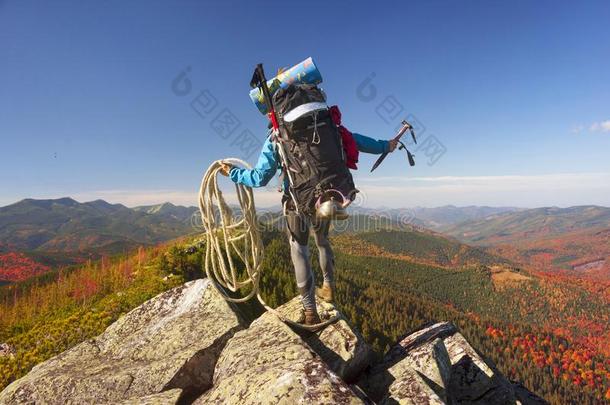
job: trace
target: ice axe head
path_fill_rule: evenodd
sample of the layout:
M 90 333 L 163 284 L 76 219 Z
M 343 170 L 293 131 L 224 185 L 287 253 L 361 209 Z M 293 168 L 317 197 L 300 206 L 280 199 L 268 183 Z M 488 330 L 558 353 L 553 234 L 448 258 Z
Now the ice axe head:
M 417 142 L 413 127 L 412 125 L 405 120 L 402 121 L 403 128 L 404 128 L 408 129 L 410 133 L 415 144 L 417 144 Z
M 411 134 L 413 140 L 416 145 L 417 143 L 417 142 L 415 134 L 413 129 L 412 126 L 409 126 L 409 130 Z

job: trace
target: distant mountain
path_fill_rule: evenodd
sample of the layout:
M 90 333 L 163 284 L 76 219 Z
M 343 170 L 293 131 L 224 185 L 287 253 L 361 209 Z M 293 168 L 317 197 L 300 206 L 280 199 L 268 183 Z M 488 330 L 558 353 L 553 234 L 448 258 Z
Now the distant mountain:
M 463 207 L 458 207 L 451 205 L 436 207 L 432 208 L 418 207 L 412 209 L 416 218 L 422 221 L 427 228 L 434 229 L 439 229 L 446 226 L 466 221 L 488 218 L 502 213 L 519 212 L 522 208 L 510 207 L 467 206 Z
M 413 225 L 423 227 L 434 230 L 438 230 L 464 221 L 484 219 L 503 213 L 517 212 L 523 209 L 512 207 L 497 207 L 475 206 L 458 207 L 451 205 L 429 208 L 424 207 L 404 208 L 377 208 L 373 209 L 358 207 L 352 208 L 352 212 L 368 215 L 377 215 L 384 216 L 401 223 L 409 223 Z
M 498 244 L 550 236 L 586 229 L 595 229 L 610 228 L 610 208 L 598 206 L 577 206 L 568 208 L 548 207 L 501 213 L 492 217 L 458 223 L 452 226 L 443 227 L 442 231 L 459 239 L 466 242 L 488 245 Z
M 511 259 L 531 269 L 543 272 L 552 272 L 587 280 L 594 280 L 592 288 L 610 298 L 610 208 L 597 206 L 578 206 L 567 208 L 548 207 L 501 214 L 487 219 L 460 223 L 446 228 L 444 232 L 466 243 L 490 246 L 495 253 Z
M 114 251 L 140 244 L 154 244 L 188 234 L 192 229 L 185 220 L 186 216 L 181 209 L 176 209 L 176 216 L 168 215 L 169 208 L 162 208 L 152 213 L 128 208 L 120 204 L 111 204 L 101 200 L 81 203 L 69 198 L 62 198 L 51 200 L 42 200 L 28 199 L 0 208 L 0 244 L 17 251 L 58 251 L 71 252 L 78 251 L 107 250 Z
M 350 219 L 338 228 L 350 231 L 366 231 L 366 224 L 377 226 L 384 224 L 394 227 L 416 226 L 436 230 L 465 221 L 487 218 L 504 213 L 523 210 L 515 207 L 499 207 L 473 206 L 459 207 L 448 205 L 434 208 L 417 207 L 413 208 L 377 208 L 349 207 Z M 179 206 L 167 202 L 157 205 L 141 206 L 132 208 L 137 211 L 167 216 L 182 221 L 190 222 L 194 213 L 198 212 L 198 208 Z M 279 206 L 265 208 L 257 207 L 258 214 L 265 218 L 274 217 L 283 210 Z M 238 211 L 239 206 L 231 207 Z
M 192 217 L 199 209 L 196 207 L 192 207 L 177 206 L 169 202 L 166 202 L 161 204 L 144 206 L 140 206 L 132 208 L 134 211 L 163 216 L 175 219 L 182 222 L 190 223 Z
M 100 200 L 81 203 L 71 198 L 39 200 L 28 199 L 0 208 L 0 245 L 4 251 L 59 251 L 66 252 L 101 251 L 114 252 L 140 244 L 153 244 L 187 234 L 192 232 L 192 218 L 199 208 L 178 206 L 168 202 L 160 204 L 129 208 L 121 204 L 113 204 Z M 518 210 L 510 207 L 465 207 L 445 206 L 434 208 L 392 209 L 371 209 L 355 207 L 350 211 L 352 215 L 349 221 L 337 224 L 337 231 L 369 231 L 384 227 L 401 228 L 415 226 L 437 229 L 468 219 L 477 219 Z M 278 215 L 272 210 L 260 210 L 263 218 L 274 219 Z

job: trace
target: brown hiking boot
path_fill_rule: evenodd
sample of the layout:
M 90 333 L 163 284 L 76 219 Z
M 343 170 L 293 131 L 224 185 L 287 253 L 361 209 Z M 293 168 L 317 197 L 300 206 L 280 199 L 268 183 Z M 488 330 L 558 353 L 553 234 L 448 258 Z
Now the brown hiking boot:
M 324 300 L 325 302 L 332 303 L 334 300 L 334 289 L 331 285 L 324 283 L 322 287 L 316 289 L 316 295 L 320 298 Z
M 316 310 L 311 310 L 303 309 L 303 311 L 300 318 L 299 319 L 298 323 L 306 325 L 315 325 L 321 323 L 321 320 Z

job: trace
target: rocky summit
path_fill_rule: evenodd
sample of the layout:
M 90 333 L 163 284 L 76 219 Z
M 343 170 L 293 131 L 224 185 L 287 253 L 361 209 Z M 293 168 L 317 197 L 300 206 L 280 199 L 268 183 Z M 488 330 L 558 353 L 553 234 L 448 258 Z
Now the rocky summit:
M 310 404 L 533 404 L 545 402 L 520 385 L 508 381 L 466 341 L 453 324 L 445 322 L 428 325 L 405 336 L 376 363 L 372 351 L 362 337 L 332 305 L 320 302 L 321 312 L 339 316 L 339 320 L 316 333 L 293 330 L 272 313 L 266 313 L 247 325 L 237 308 L 225 301 L 207 279 L 193 281 L 159 295 L 123 316 L 102 334 L 34 367 L 30 373 L 10 385 L 0 393 L 0 404 L 105 404 Z M 296 320 L 301 309 L 297 298 L 278 308 L 283 316 Z

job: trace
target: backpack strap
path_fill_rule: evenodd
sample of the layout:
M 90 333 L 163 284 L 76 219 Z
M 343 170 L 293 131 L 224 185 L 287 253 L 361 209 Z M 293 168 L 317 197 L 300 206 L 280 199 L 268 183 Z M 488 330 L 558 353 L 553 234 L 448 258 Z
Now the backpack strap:
M 341 123 L 341 113 L 337 105 L 333 105 L 329 110 L 332 120 L 337 127 L 339 132 L 344 154 L 346 166 L 351 169 L 357 170 L 357 164 L 359 157 L 359 151 L 355 140 L 352 133 L 345 127 Z
M 287 172 L 288 169 L 287 164 L 284 160 L 280 152 L 278 142 L 283 142 L 285 141 L 278 137 L 274 139 L 272 137 L 272 141 L 275 151 L 276 157 L 279 163 L 280 167 L 280 173 L 278 177 L 279 181 L 277 189 L 278 193 L 283 191 L 284 196 L 290 199 L 294 205 L 296 212 L 299 213 L 298 204 L 295 196 L 291 189 L 292 185 L 291 176 Z M 288 178 L 289 189 L 287 190 L 284 189 L 285 179 Z M 285 202 L 283 202 L 284 212 L 287 206 Z M 272 136 L 271 132 L 269 136 Z

